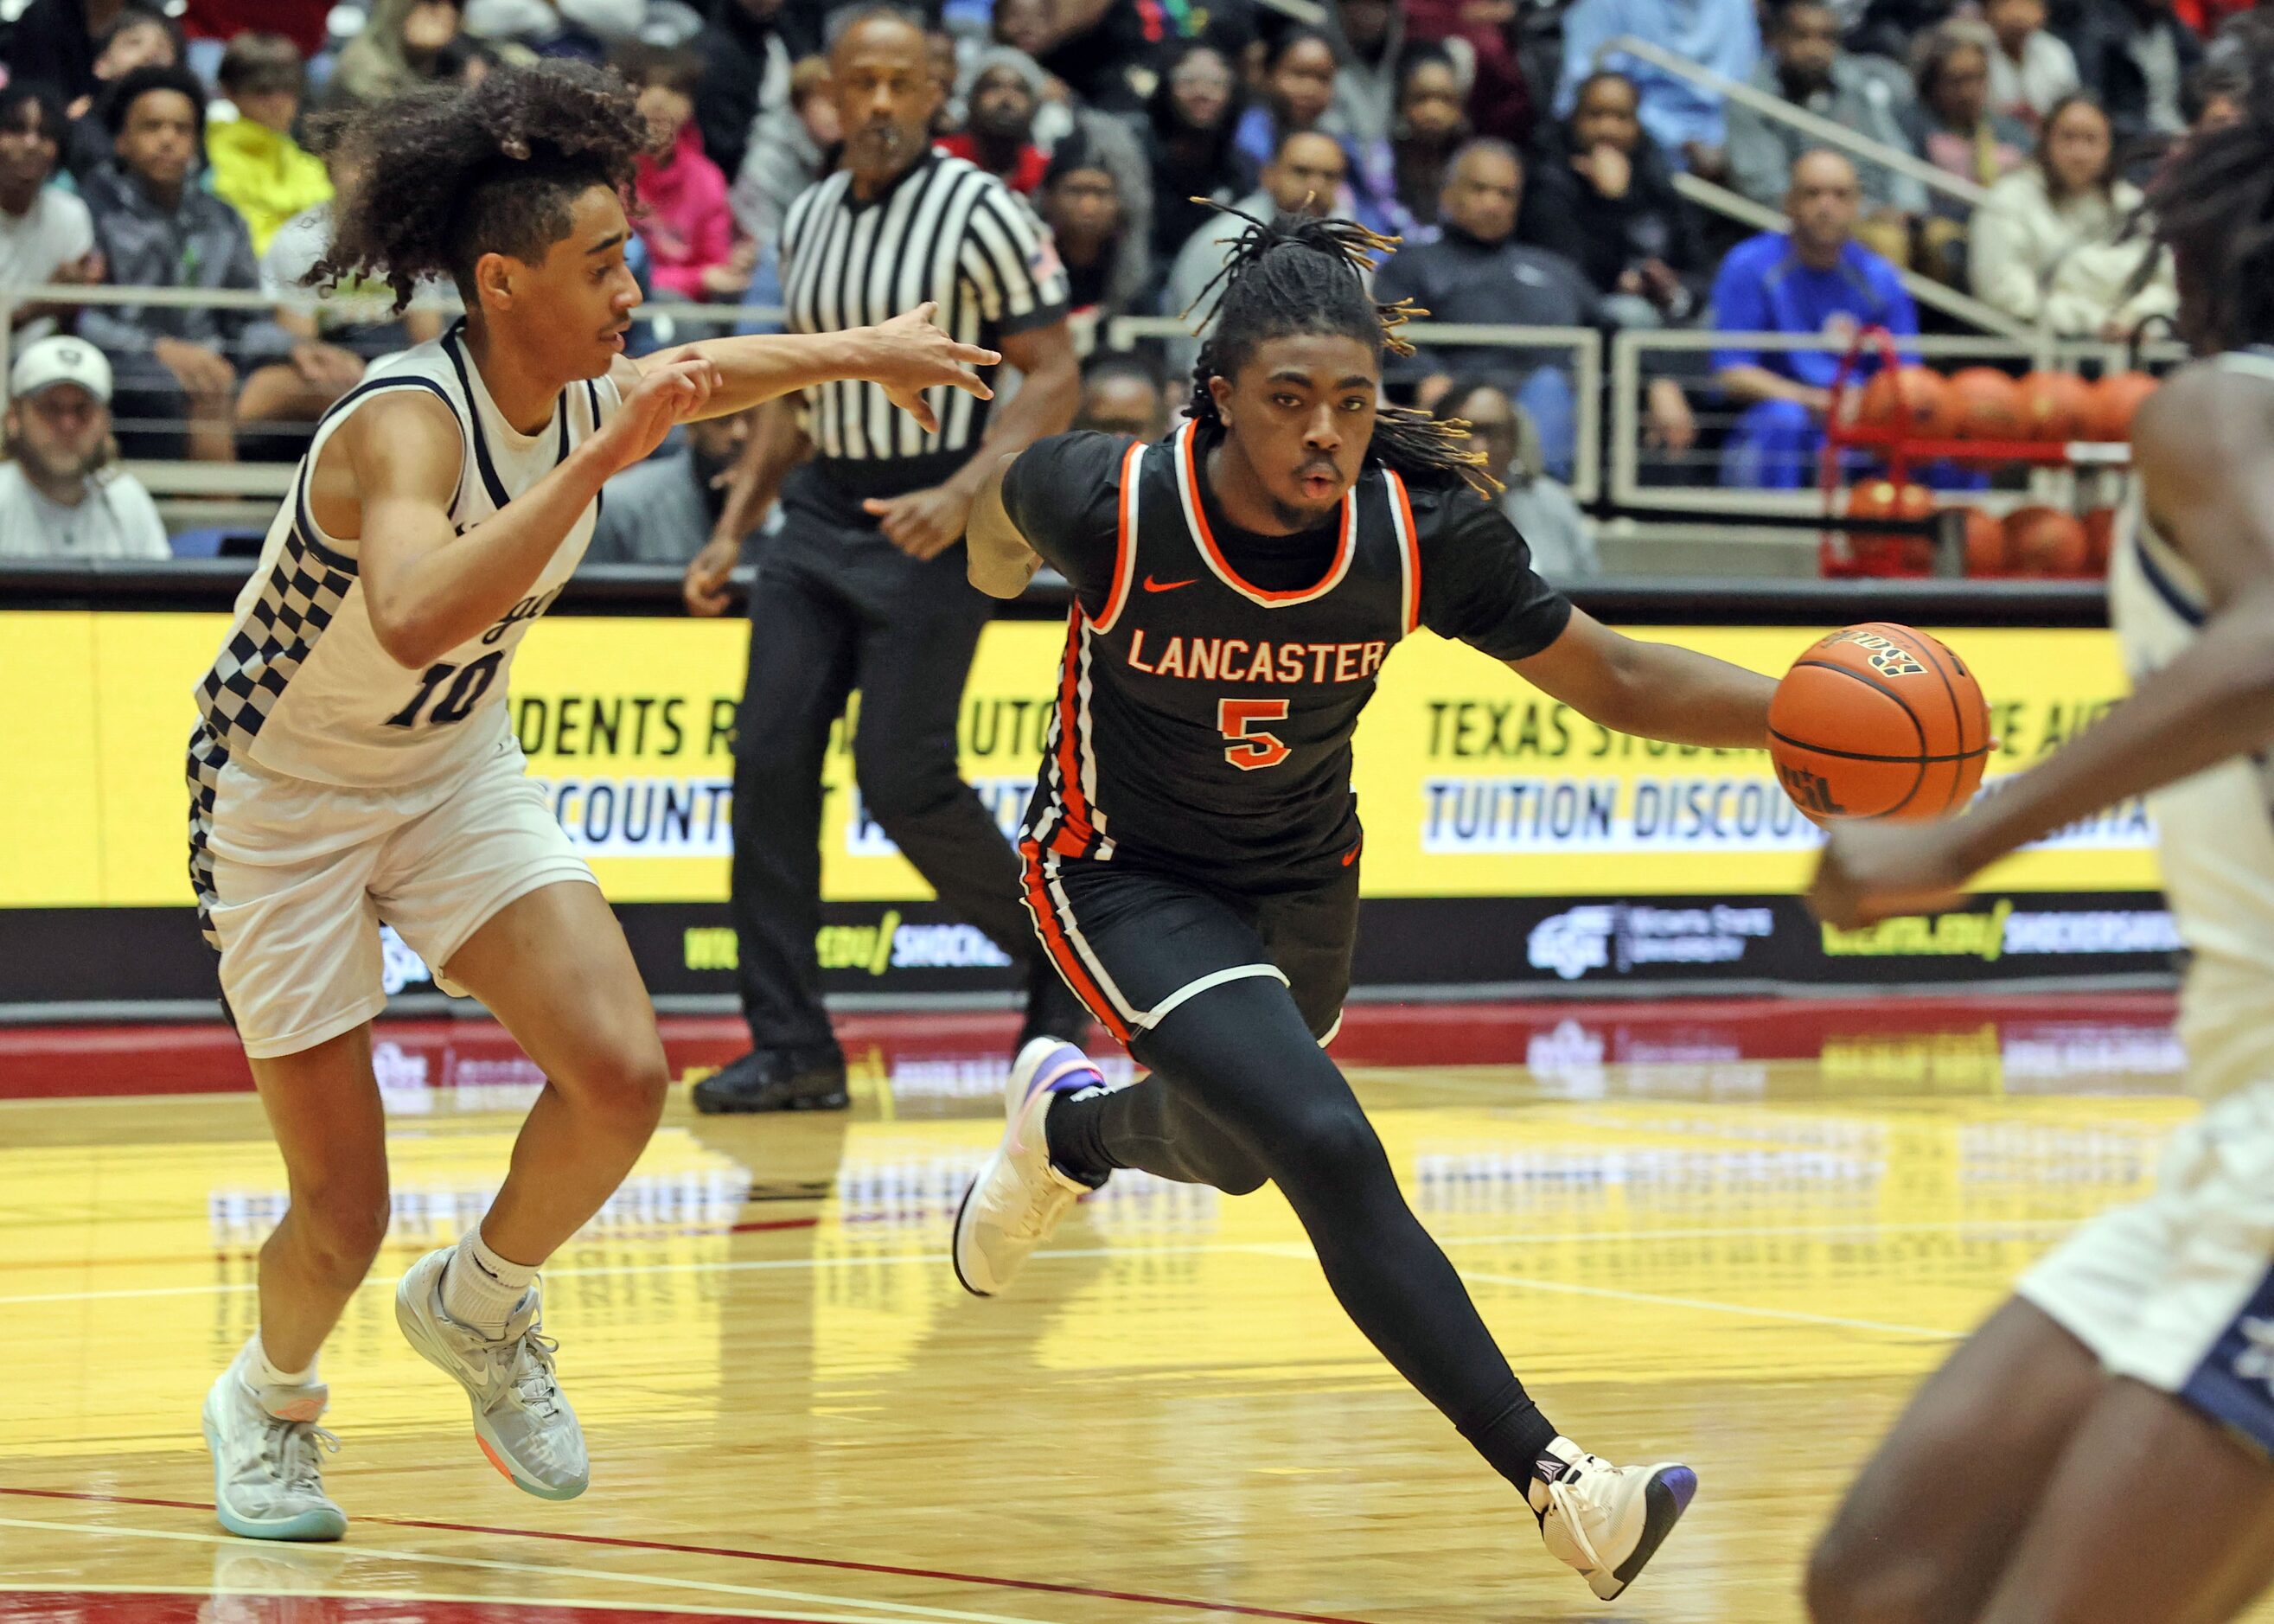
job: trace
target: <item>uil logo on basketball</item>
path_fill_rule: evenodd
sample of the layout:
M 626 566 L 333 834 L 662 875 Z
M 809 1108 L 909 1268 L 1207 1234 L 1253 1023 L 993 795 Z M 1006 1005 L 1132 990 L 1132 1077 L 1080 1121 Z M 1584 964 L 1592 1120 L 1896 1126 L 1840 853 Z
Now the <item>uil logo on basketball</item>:
M 1781 761 L 1774 764 L 1777 774 L 1791 800 L 1804 812 L 1815 817 L 1834 817 L 1845 815 L 1847 809 L 1835 799 L 1831 784 L 1827 779 L 1803 767 Z

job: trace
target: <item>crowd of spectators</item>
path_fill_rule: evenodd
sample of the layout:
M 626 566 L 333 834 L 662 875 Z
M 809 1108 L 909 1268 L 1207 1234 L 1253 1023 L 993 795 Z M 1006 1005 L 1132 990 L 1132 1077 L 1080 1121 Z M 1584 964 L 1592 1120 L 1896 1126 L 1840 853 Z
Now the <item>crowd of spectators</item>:
M 1442 322 L 1842 335 L 1866 322 L 1915 333 L 1921 319 L 1904 278 L 1927 278 L 2060 336 L 2123 337 L 2173 306 L 2172 279 L 2125 231 L 2162 149 L 2194 120 L 2224 116 L 2217 30 L 2253 25 L 2209 0 L 1332 0 L 1314 26 L 1260 0 L 919 0 L 946 98 L 936 144 L 1002 177 L 1047 226 L 1073 289 L 1078 344 L 1096 368 L 1086 418 L 1133 426 L 1164 421 L 1189 392 L 1197 341 L 1156 335 L 1118 354 L 1103 329 L 1118 315 L 1206 317 L 1205 294 L 1244 210 L 1345 215 L 1404 243 L 1376 271 L 1379 297 L 1410 299 Z M 74 333 L 103 359 L 100 406 L 112 457 L 283 457 L 376 359 L 437 334 L 458 310 L 455 289 L 426 288 L 399 314 L 381 290 L 305 286 L 357 157 L 328 143 L 328 110 L 478 79 L 497 63 L 560 54 L 612 63 L 635 88 L 655 139 L 636 182 L 638 268 L 653 299 L 720 306 L 717 329 L 763 328 L 779 299 L 775 249 L 789 202 L 833 165 L 840 125 L 826 57 L 833 0 L 31 0 L 0 17 L 0 287 L 84 284 L 232 294 L 222 308 L 172 300 L 13 302 L 14 347 Z M 1748 486 L 1800 484 L 1822 434 L 1831 360 L 1731 341 L 1706 359 L 1648 373 L 1636 405 L 1652 445 L 1695 457 L 1694 476 Z M 1570 346 L 1542 343 L 1431 344 L 1387 374 L 1394 397 L 1470 418 L 1534 524 L 1562 525 L 1553 480 L 1571 470 L 1581 402 Z M 699 545 L 719 508 L 712 480 L 747 426 L 676 437 L 595 545 L 598 560 L 668 560 Z M 1690 200 L 1688 176 L 1788 217 L 1784 229 L 1749 233 Z M 1765 108 L 1779 104 L 1879 144 L 1894 161 L 1849 155 Z M 1567 570 L 1590 568 L 1589 548 L 1552 549 Z M 1711 69 L 1710 83 L 1668 68 L 1668 57 Z

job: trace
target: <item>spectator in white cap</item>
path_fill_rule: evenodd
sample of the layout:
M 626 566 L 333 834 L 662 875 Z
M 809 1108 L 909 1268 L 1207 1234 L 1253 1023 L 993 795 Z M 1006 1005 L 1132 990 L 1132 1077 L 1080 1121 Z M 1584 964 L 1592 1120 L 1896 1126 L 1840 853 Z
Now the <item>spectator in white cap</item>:
M 112 369 L 99 351 L 80 338 L 61 335 L 39 340 L 23 349 L 10 374 L 10 397 L 4 418 L 6 459 L 0 462 L 0 558 L 166 559 L 171 556 L 166 533 L 147 489 L 115 465 L 117 451 L 111 431 Z

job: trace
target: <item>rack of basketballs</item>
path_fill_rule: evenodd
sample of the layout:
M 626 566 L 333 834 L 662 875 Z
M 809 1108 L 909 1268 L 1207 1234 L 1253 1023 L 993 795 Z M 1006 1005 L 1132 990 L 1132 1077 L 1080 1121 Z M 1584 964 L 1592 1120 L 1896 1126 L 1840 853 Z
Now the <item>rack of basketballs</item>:
M 2022 375 L 1982 364 L 1945 373 L 1901 361 L 1893 336 L 1876 327 L 1859 333 L 1844 355 L 1834 383 L 1818 474 L 1826 517 L 1863 521 L 1867 529 L 1826 529 L 1818 554 L 1824 575 L 1835 577 L 1957 574 L 1955 540 L 1945 568 L 1937 569 L 1937 517 L 1954 513 L 1963 524 L 1963 575 L 1973 578 L 2087 578 L 2105 575 L 2130 461 L 2129 432 L 2134 416 L 2158 381 L 2143 370 L 2111 370 L 2092 381 L 2073 372 L 2032 371 Z M 1994 507 L 2015 493 L 1950 487 L 1984 485 L 1992 470 L 2017 467 L 2067 472 L 2059 480 L 2030 480 L 2031 489 L 1999 517 Z M 1879 364 L 1855 387 L 1867 359 Z M 1939 490 L 1913 476 L 1939 479 Z

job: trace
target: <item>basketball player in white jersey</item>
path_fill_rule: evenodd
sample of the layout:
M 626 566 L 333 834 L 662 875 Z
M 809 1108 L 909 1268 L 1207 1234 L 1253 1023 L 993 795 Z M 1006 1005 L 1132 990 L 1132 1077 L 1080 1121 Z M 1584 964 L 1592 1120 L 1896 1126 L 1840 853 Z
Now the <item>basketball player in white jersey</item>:
M 732 412 L 832 378 L 871 377 L 930 429 L 950 387 L 987 394 L 971 367 L 994 352 L 951 342 L 918 312 L 881 326 L 828 335 L 714 339 L 632 362 L 622 344 L 640 291 L 625 264 L 624 193 L 646 131 L 628 89 L 597 70 L 561 64 L 493 71 L 476 89 L 413 93 L 358 115 L 344 133 L 372 162 L 336 211 L 335 244 L 318 276 L 386 276 L 402 298 L 420 277 L 451 276 L 469 313 L 449 335 L 375 368 L 319 426 L 198 699 L 201 719 L 191 742 L 191 871 L 223 988 L 287 1167 L 291 1205 L 260 1255 L 259 1332 L 214 1385 L 203 1409 L 222 1524 L 243 1537 L 336 1539 L 346 1519 L 321 1489 L 319 1348 L 375 1258 L 390 1217 L 382 1114 L 370 1056 L 371 1021 L 383 1008 L 379 925 L 390 923 L 449 988 L 481 998 L 547 1075 L 499 1192 L 476 1229 L 412 1265 L 397 1290 L 397 1319 L 415 1348 L 466 1387 L 482 1451 L 520 1489 L 563 1500 L 587 1486 L 586 1447 L 540 1333 L 537 1269 L 617 1189 L 657 1122 L 667 1077 L 651 1008 L 615 919 L 524 770 L 506 714 L 508 665 L 523 636 L 567 582 L 591 537 L 605 480 L 651 451 L 674 423 Z
M 1816 1624 L 2210 1624 L 2239 1613 L 2274 1574 L 2274 79 L 2262 34 L 2242 122 L 2190 138 L 2150 196 L 2156 237 L 2175 253 L 2185 336 L 2202 359 L 2172 375 L 2142 411 L 2132 435 L 2141 493 L 2136 535 L 2112 567 L 2110 607 L 2135 692 L 2104 721 L 1955 819 L 1928 826 L 1857 826 L 1834 834 L 1810 899 L 1819 917 L 1843 926 L 1950 907 L 1970 876 L 2019 846 L 2126 797 L 2150 795 L 2168 899 L 2193 956 L 2179 1022 L 2202 1113 L 2172 1138 L 2150 1197 L 2088 1222 L 2022 1278 L 2014 1295 L 1924 1386 L 1855 1487 L 1814 1555 L 1807 1590 Z

